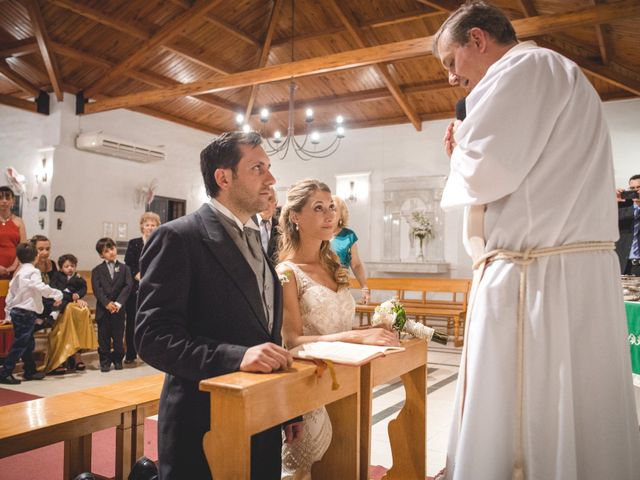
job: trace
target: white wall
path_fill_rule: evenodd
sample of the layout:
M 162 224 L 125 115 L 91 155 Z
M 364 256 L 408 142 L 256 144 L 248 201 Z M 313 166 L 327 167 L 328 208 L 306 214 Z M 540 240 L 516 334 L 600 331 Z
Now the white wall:
M 211 139 L 212 135 L 151 117 L 123 110 L 79 117 L 74 114 L 74 98 L 66 94 L 64 104 L 54 104 L 51 115 L 43 116 L 0 105 L 0 167 L 13 166 L 28 177 L 33 194 L 46 193 L 50 201 L 44 231 L 38 225 L 37 201 L 26 203 L 23 212 L 29 235 L 42 232 L 52 238 L 54 257 L 69 251 L 79 256 L 81 269 L 89 269 L 99 261 L 93 247 L 102 232 L 103 222 L 127 223 L 130 239 L 138 235 L 138 219 L 144 208 L 134 202 L 135 190 L 155 177 L 159 179 L 158 195 L 187 199 L 187 211 L 194 211 L 204 201 L 199 166 L 199 152 Z M 380 260 L 382 255 L 383 179 L 389 177 L 409 177 L 447 174 L 449 162 L 442 149 L 442 138 L 447 121 L 424 122 L 422 132 L 417 132 L 410 124 L 348 131 L 340 150 L 330 158 L 305 162 L 294 158 L 272 159 L 272 169 L 280 187 L 285 187 L 303 178 L 318 178 L 334 189 L 336 185 L 336 175 L 371 171 L 371 189 L 367 206 L 355 204 L 352 208 L 352 226 L 360 237 L 360 253 L 364 260 Z M 604 110 L 611 128 L 617 184 L 624 186 L 629 176 L 640 172 L 640 99 L 605 103 Z M 87 132 L 97 130 L 148 145 L 166 145 L 168 159 L 163 162 L 142 164 L 76 150 L 72 145 L 79 130 Z M 469 276 L 469 261 L 461 246 L 461 213 L 457 211 L 446 214 L 445 260 L 451 263 L 452 276 Z M 54 146 L 53 173 L 50 183 L 36 187 L 33 173 L 41 164 L 42 153 L 38 149 Z M 54 215 L 52 201 L 59 193 L 66 198 L 67 212 Z M 59 216 L 63 221 L 62 231 L 55 230 L 55 222 Z M 284 193 L 279 193 L 279 201 L 284 201 Z
M 136 190 L 155 177 L 159 180 L 157 195 L 186 199 L 188 212 L 193 211 L 205 200 L 199 168 L 199 152 L 213 138 L 210 134 L 133 112 L 121 110 L 79 117 L 75 115 L 74 96 L 66 95 L 63 103 L 56 103 L 52 96 L 52 115 L 45 116 L 0 106 L 0 184 L 4 184 L 4 167 L 11 165 L 27 177 L 30 189 L 38 195 L 45 193 L 49 200 L 49 208 L 45 214 L 37 212 L 37 200 L 25 203 L 23 210 L 28 236 L 41 232 L 51 238 L 53 258 L 68 252 L 79 256 L 79 269 L 90 269 L 100 261 L 94 249 L 96 240 L 103 235 L 103 222 L 126 223 L 129 239 L 139 236 L 139 219 L 144 209 L 143 205 L 136 202 Z M 90 132 L 100 130 L 114 136 L 151 146 L 165 145 L 168 160 L 154 163 L 139 163 L 78 150 L 73 146 L 78 131 Z M 36 185 L 34 172 L 41 166 L 42 153 L 38 148 L 52 147 L 52 172 L 46 184 Z M 53 213 L 53 200 L 59 194 L 66 199 L 66 213 Z M 58 217 L 63 221 L 62 229 L 57 231 L 56 224 Z M 45 228 L 41 229 L 37 222 L 41 218 L 45 218 Z

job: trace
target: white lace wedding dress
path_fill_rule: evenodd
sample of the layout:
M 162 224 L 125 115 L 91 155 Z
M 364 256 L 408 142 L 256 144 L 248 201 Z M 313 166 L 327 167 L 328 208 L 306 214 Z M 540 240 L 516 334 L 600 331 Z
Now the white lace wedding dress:
M 355 309 L 355 302 L 348 288 L 341 288 L 336 292 L 325 286 L 314 281 L 296 265 L 288 261 L 282 263 L 293 270 L 297 285 L 299 303 L 304 335 L 322 335 L 351 330 L 353 322 Z M 291 475 L 294 480 L 311 478 L 310 473 L 312 464 L 320 460 L 328 448 L 332 438 L 332 427 L 326 410 L 323 406 L 304 415 L 304 431 L 301 439 L 291 444 L 284 443 L 282 453 L 283 470 Z

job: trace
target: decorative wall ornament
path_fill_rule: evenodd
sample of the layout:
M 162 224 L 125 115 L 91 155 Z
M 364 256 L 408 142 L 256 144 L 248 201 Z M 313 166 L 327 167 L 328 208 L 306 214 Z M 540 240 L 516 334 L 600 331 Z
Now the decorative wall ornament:
M 66 210 L 66 203 L 64 197 L 63 197 L 59 195 L 55 198 L 54 203 L 54 212 L 65 212 Z
M 41 195 L 39 198 L 39 212 L 46 212 L 47 210 L 47 198 L 45 195 Z

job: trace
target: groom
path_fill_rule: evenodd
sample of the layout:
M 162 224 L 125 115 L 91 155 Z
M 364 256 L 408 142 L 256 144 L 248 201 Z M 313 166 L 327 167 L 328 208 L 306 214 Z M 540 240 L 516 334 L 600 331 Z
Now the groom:
M 158 227 L 147 243 L 141 256 L 141 277 L 135 333 L 135 342 L 140 356 L 149 364 L 167 373 L 161 395 L 158 426 L 158 449 L 160 478 L 164 480 L 210 479 L 211 475 L 202 446 L 203 435 L 210 429 L 210 411 L 209 394 L 200 392 L 197 386 L 201 380 L 235 371 L 267 373 L 287 368 L 293 361 L 288 351 L 281 347 L 282 295 L 276 273 L 263 254 L 258 229 L 251 216 L 266 209 L 275 179 L 269 171 L 270 161 L 261 146 L 261 136 L 256 133 L 231 132 L 221 135 L 201 152 L 201 169 L 205 186 L 211 201 L 193 213 Z M 251 479 L 281 479 L 281 430 L 278 426 L 251 437 Z

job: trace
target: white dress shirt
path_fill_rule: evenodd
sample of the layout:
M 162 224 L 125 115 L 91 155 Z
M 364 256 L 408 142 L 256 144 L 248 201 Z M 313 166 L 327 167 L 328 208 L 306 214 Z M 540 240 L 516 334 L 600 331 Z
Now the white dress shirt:
M 15 272 L 10 284 L 5 306 L 6 318 L 9 318 L 9 313 L 12 308 L 19 308 L 37 313 L 42 313 L 44 309 L 42 299 L 43 297 L 52 298 L 57 301 L 62 299 L 63 295 L 61 291 L 50 287 L 42 281 L 41 272 L 31 263 L 21 264 Z

